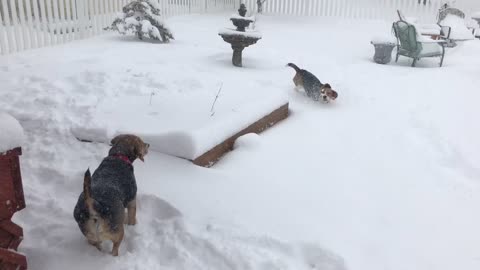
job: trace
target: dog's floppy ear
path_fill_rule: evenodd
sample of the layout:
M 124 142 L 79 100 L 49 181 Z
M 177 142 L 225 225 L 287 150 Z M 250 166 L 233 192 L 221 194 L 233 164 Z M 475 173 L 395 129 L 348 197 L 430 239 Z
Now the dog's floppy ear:
M 332 93 L 332 98 L 334 101 L 337 97 L 338 99 L 338 93 L 336 91 L 332 90 L 331 89 Z
M 326 83 L 325 85 L 324 83 L 324 88 L 328 88 L 331 89 L 333 88 L 329 85 L 331 84 Z
M 134 151 L 136 156 L 143 162 L 144 162 L 144 157 L 148 152 L 149 146 L 151 146 L 147 143 L 144 143 L 139 137 L 135 142 Z
M 111 140 L 111 145 L 114 145 L 118 143 L 124 136 L 125 135 L 118 135 Z

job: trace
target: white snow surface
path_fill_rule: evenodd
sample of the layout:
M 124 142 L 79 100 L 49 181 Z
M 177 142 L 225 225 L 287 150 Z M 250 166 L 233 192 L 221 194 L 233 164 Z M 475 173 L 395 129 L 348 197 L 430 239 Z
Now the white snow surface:
M 21 147 L 24 142 L 24 137 L 25 137 L 23 129 L 18 121 L 13 117 L 9 114 L 0 111 L 0 153 L 2 153 L 17 147 Z
M 438 68 L 438 59 L 422 59 L 415 68 L 410 68 L 411 60 L 403 57 L 387 65 L 377 65 L 372 60 L 371 36 L 391 33 L 391 22 L 347 20 L 332 18 L 261 17 L 256 27 L 264 34 L 264 41 L 244 50 L 244 69 L 231 66 L 231 48 L 217 34 L 218 25 L 227 23 L 228 14 L 183 16 L 169 19 L 177 39 L 168 44 L 141 42 L 114 34 L 0 57 L 0 108 L 18 119 L 26 132 L 21 165 L 27 208 L 14 215 L 14 221 L 23 226 L 25 236 L 19 251 L 27 255 L 30 268 L 35 270 L 94 269 L 268 269 L 473 270 L 480 269 L 479 251 L 480 247 L 480 166 L 480 129 L 477 124 L 480 77 L 480 42 L 476 40 L 461 42 L 457 47 L 447 50 L 444 67 Z M 259 136 L 249 134 L 238 139 L 234 150 L 211 169 L 196 167 L 187 161 L 151 150 L 143 162 L 134 162 L 138 191 L 138 225 L 127 228 L 118 258 L 107 254 L 112 244 L 104 243 L 104 253 L 87 244 L 72 216 L 73 208 L 82 189 L 83 173 L 89 167 L 94 170 L 109 150 L 105 143 L 82 143 L 75 139 L 74 133 L 107 139 L 114 133 L 132 127 L 131 131 L 163 126 L 184 118 L 190 106 L 195 119 L 230 119 L 231 114 L 269 96 L 273 99 L 287 97 L 291 106 L 290 118 Z M 330 104 L 315 103 L 293 88 L 293 70 L 284 66 L 290 61 L 316 74 L 322 82 L 330 83 L 340 97 Z M 211 105 L 222 83 L 222 90 L 211 117 Z M 156 113 L 167 113 L 158 123 Z
M 474 12 L 471 16 L 471 18 L 478 19 L 480 19 L 480 11 L 476 11 L 478 12 Z

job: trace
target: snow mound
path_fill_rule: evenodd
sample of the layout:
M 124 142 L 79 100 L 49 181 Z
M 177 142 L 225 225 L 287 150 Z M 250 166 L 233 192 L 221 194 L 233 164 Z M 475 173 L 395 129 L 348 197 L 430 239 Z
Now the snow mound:
M 471 30 L 467 28 L 466 24 L 464 19 L 454 15 L 449 14 L 445 17 L 446 18 L 439 23 L 443 26 L 447 26 L 451 27 L 451 31 L 450 38 L 456 40 L 469 40 L 474 39 L 474 37 Z
M 314 270 L 316 269 L 321 270 L 346 270 L 347 268 L 344 263 L 342 258 L 337 255 L 322 248 L 314 244 L 307 244 L 309 243 L 300 245 L 300 251 L 307 264 Z
M 115 136 L 111 134 L 110 134 L 108 130 L 101 128 L 97 128 L 93 127 L 89 128 L 85 128 L 80 126 L 75 126 L 71 128 L 71 130 L 72 135 L 76 138 L 81 141 L 90 142 L 96 142 L 109 144 L 110 140 Z
M 9 114 L 0 112 L 0 153 L 5 152 L 12 149 L 20 146 L 24 143 L 25 137 L 22 127 L 16 119 Z
M 260 137 L 258 134 L 254 133 L 250 133 L 240 137 L 236 140 L 234 145 L 234 149 L 242 148 L 247 149 L 252 149 L 257 147 L 261 144 Z
M 206 269 L 217 270 L 240 269 L 244 270 L 269 269 L 317 269 L 342 270 L 346 269 L 342 259 L 318 246 L 311 244 L 290 244 L 265 236 L 258 236 L 242 233 L 230 228 L 225 228 L 212 224 L 194 225 L 184 219 L 180 211 L 167 202 L 154 195 L 144 195 L 137 196 L 137 218 L 138 224 L 134 226 L 127 226 L 118 257 L 112 257 L 109 253 L 113 245 L 108 241 L 102 242 L 102 251 L 97 250 L 88 244 L 76 226 L 71 222 L 60 221 L 67 218 L 72 219 L 67 212 L 58 207 L 51 208 L 58 214 L 56 218 L 46 222 L 43 227 L 48 228 L 48 238 L 41 238 L 41 234 L 46 234 L 45 229 L 39 228 L 30 233 L 30 238 L 35 237 L 42 240 L 49 248 L 30 251 L 29 262 L 36 270 L 57 269 L 83 269 L 87 267 L 106 270 L 115 269 L 184 269 L 195 270 Z M 49 262 L 49 269 L 44 265 L 41 258 L 49 254 L 56 254 L 56 259 Z
M 139 224 L 127 230 L 126 241 L 120 251 L 120 260 L 110 265 L 105 265 L 106 269 L 117 267 L 128 269 L 226 269 L 323 269 L 341 270 L 345 269 L 342 259 L 315 245 L 302 244 L 298 245 L 287 244 L 272 238 L 261 236 L 248 235 L 207 223 L 202 227 L 189 227 L 179 211 L 165 201 L 153 195 L 144 195 L 139 197 L 138 204 Z

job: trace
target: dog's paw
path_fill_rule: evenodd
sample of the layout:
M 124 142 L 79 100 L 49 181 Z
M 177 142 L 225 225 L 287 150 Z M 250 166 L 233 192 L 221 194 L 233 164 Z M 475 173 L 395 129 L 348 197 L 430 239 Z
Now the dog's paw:
M 134 222 L 128 222 L 127 225 L 132 226 L 136 225 L 137 224 L 136 221 L 132 221 Z
M 137 221 L 136 222 L 136 217 L 132 218 L 129 218 L 129 217 L 127 214 L 124 219 L 124 224 L 127 225 L 136 225 Z
M 137 222 L 136 218 L 132 218 L 134 219 L 128 219 L 126 223 L 127 225 L 131 225 L 132 226 L 137 224 Z
M 95 247 L 100 251 L 102 251 L 101 244 L 101 242 L 88 241 L 89 244 Z

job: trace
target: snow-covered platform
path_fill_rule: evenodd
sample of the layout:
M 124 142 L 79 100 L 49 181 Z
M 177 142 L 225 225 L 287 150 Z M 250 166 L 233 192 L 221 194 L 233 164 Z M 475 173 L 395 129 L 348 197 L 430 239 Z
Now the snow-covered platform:
M 74 134 L 79 140 L 102 142 L 108 143 L 115 134 L 126 133 L 137 134 L 150 144 L 150 150 L 190 160 L 198 165 L 208 167 L 212 165 L 224 154 L 232 149 L 236 138 L 247 133 L 259 133 L 284 119 L 288 116 L 288 103 L 283 95 L 272 95 L 252 94 L 248 98 L 241 99 L 237 93 L 224 93 L 220 96 L 213 107 L 210 103 L 214 103 L 215 97 L 203 96 L 191 97 L 165 94 L 162 98 L 141 96 L 119 96 L 100 103 L 92 113 L 93 118 L 91 122 L 80 124 L 72 128 Z

